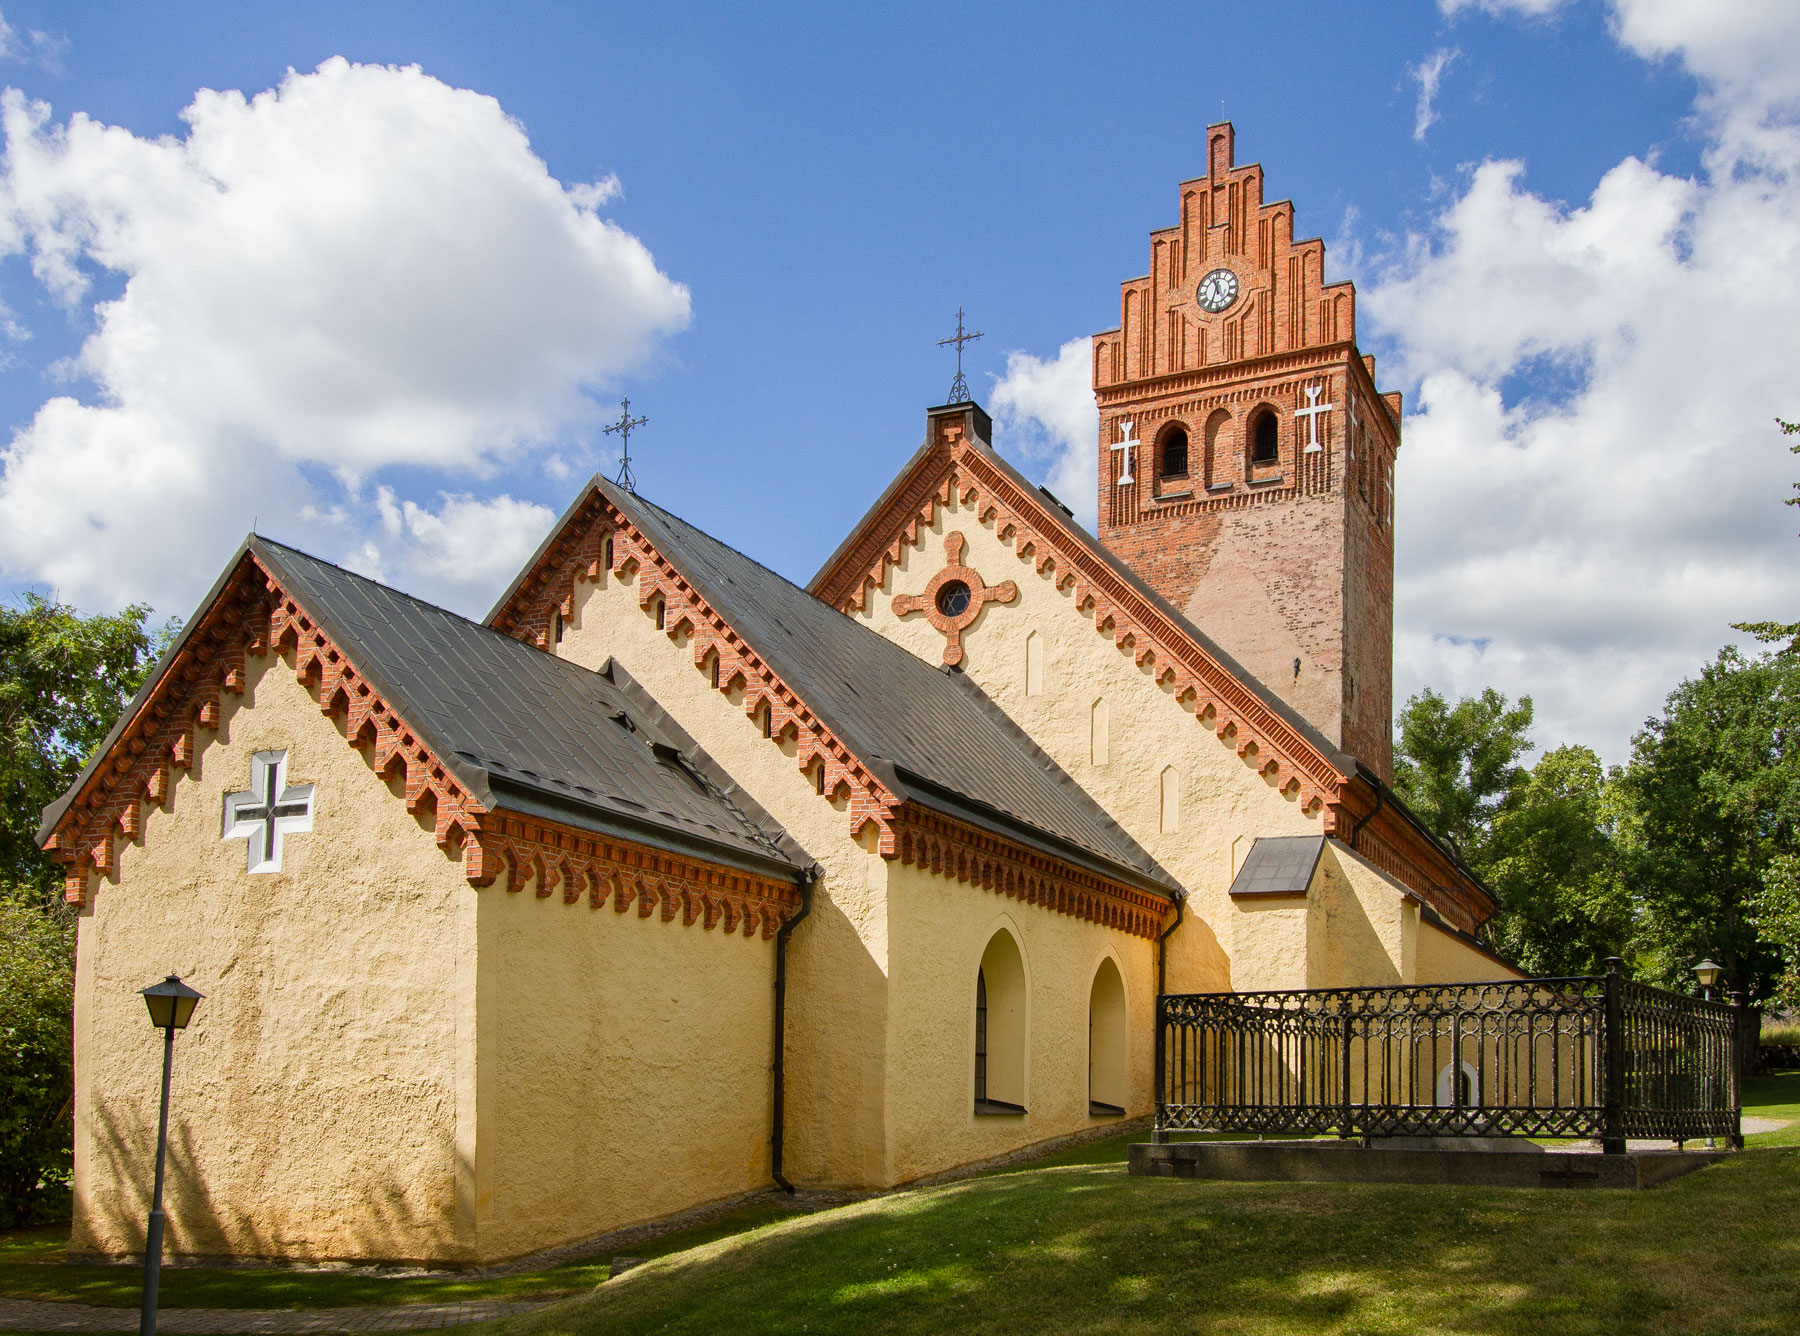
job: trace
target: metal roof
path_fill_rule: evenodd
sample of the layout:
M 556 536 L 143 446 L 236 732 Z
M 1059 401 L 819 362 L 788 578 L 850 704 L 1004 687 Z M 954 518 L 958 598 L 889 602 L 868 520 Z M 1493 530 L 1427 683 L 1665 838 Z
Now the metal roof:
M 596 477 L 594 485 L 630 519 L 825 725 L 901 797 L 940 810 L 1164 895 L 1181 895 L 1179 884 L 967 676 L 938 669 L 775 573 L 643 498 Z
M 762 829 L 708 780 L 690 739 L 670 734 L 628 695 L 598 673 L 530 646 L 475 622 L 270 540 L 253 537 L 250 547 L 432 749 L 484 805 L 595 826 L 657 844 L 700 842 L 761 864 L 794 862 L 778 845 L 779 829 Z
M 790 876 L 807 862 L 768 815 L 716 783 L 717 767 L 687 738 L 600 674 L 531 647 L 477 623 L 269 539 L 251 536 L 76 782 L 44 812 L 43 839 L 154 689 L 158 679 L 242 562 L 254 555 L 342 649 L 375 690 L 396 708 L 429 749 L 484 807 L 532 815 L 766 875 Z
M 1286 896 L 1305 895 L 1321 855 L 1325 839 L 1323 835 L 1260 837 L 1255 840 L 1229 890 L 1231 896 Z

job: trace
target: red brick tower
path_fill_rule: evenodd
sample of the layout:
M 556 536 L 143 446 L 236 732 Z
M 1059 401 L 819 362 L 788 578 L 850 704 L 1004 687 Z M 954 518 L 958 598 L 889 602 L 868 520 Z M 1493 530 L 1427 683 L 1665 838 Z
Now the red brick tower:
M 1235 658 L 1343 748 L 1390 780 L 1392 763 L 1393 466 L 1399 443 L 1400 395 L 1376 389 L 1373 361 L 1355 348 L 1353 285 L 1324 283 L 1321 240 L 1294 241 L 1291 202 L 1264 203 L 1262 168 L 1234 166 L 1232 125 L 1209 127 L 1207 176 L 1181 184 L 1179 224 L 1151 234 L 1151 272 L 1122 284 L 1121 326 L 1094 336 L 1094 386 L 1100 411 L 1099 538 Z

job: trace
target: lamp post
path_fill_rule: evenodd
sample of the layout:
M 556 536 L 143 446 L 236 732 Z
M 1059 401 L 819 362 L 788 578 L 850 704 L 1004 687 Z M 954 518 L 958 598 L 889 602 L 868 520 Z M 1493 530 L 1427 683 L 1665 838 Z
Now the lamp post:
M 1712 992 L 1723 972 L 1723 967 L 1708 958 L 1696 964 L 1693 968 L 1695 975 L 1703 990 L 1704 1001 L 1712 1001 Z
M 1692 967 L 1702 989 L 1704 1001 L 1712 1002 L 1712 993 L 1723 972 L 1723 968 L 1708 957 Z M 1704 1068 L 1704 1101 L 1707 1106 L 1707 1114 L 1711 1113 L 1712 1079 L 1712 1065 L 1709 1061 Z M 1705 1145 L 1708 1150 L 1716 1149 L 1716 1138 L 1710 1135 L 1705 1140 Z
M 170 975 L 162 982 L 141 990 L 153 1025 L 164 1031 L 164 1052 L 152 1206 L 147 1229 L 139 1336 L 155 1336 L 157 1301 L 164 1223 L 162 1204 L 174 1032 L 186 1027 L 197 1003 L 203 995 L 182 983 L 178 976 Z

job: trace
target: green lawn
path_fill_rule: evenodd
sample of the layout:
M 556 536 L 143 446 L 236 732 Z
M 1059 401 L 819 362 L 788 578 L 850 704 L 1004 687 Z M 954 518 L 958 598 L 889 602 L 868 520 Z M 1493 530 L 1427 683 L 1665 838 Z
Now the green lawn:
M 497 1334 L 760 1333 L 1101 1333 L 1220 1332 L 1239 1336 L 1466 1333 L 1553 1336 L 1598 1333 L 1792 1333 L 1800 1329 L 1800 1130 L 1755 1137 L 1756 1151 L 1648 1193 L 1343 1185 L 1231 1184 L 1125 1177 L 1116 1164 L 1039 1168 L 871 1201 L 776 1225 L 661 1260 L 584 1296 L 493 1328 Z M 1785 1103 L 1800 1097 L 1800 1077 L 1779 1092 Z
M 1127 1135 L 975 1179 L 800 1216 L 769 1203 L 629 1250 L 659 1260 L 602 1286 L 605 1260 L 497 1279 L 400 1278 L 277 1271 L 165 1270 L 165 1304 L 300 1307 L 570 1293 L 575 1297 L 503 1327 L 507 1333 L 924 1332 L 1056 1332 L 1405 1333 L 1783 1333 L 1800 1331 L 1800 1126 L 1751 1138 L 1753 1152 L 1648 1193 L 1343 1185 L 1225 1184 L 1126 1177 L 1121 1167 Z M 63 1238 L 45 1231 L 0 1236 L 0 1294 L 134 1305 L 138 1279 L 130 1269 L 52 1265 Z M 1746 1113 L 1800 1120 L 1800 1072 L 1750 1082 Z
M 378 1273 L 346 1274 L 336 1272 L 165 1267 L 161 1274 L 159 1298 L 164 1307 L 311 1308 L 486 1298 L 530 1298 L 585 1292 L 608 1277 L 610 1256 L 517 1275 L 484 1277 L 428 1276 L 385 1276 Z M 131 1307 L 139 1304 L 141 1269 L 134 1267 L 61 1264 L 69 1230 L 67 1225 L 0 1233 L 0 1296 Z M 710 1222 L 623 1249 L 635 1257 L 658 1258 L 794 1216 L 795 1212 L 777 1204 L 757 1202 Z

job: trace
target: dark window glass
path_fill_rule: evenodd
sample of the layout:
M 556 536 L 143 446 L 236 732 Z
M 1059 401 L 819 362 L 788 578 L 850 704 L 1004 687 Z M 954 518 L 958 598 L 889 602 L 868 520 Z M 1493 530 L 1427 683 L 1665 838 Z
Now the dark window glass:
M 1189 469 L 1189 438 L 1184 428 L 1174 427 L 1165 435 L 1162 446 L 1161 476 L 1165 478 L 1187 477 Z
M 1275 463 L 1278 458 L 1278 424 L 1273 413 L 1264 413 L 1257 421 L 1254 431 L 1253 453 L 1252 458 L 1255 464 Z
M 987 1100 L 987 995 L 984 972 L 978 969 L 975 1050 L 975 1100 L 979 1103 Z
M 970 604 L 971 592 L 967 584 L 958 580 L 953 580 L 940 587 L 936 597 L 936 607 L 945 617 L 956 617 L 965 611 Z

